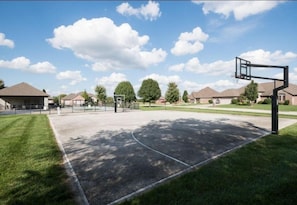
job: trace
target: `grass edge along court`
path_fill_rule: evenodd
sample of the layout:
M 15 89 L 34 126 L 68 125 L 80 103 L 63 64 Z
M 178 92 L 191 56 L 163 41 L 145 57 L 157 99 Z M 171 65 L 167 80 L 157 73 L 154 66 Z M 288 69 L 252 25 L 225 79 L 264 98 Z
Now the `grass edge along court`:
M 74 196 L 71 191 L 67 175 L 63 165 L 62 156 L 57 144 L 48 119 L 46 115 L 15 115 L 13 116 L 1 116 L 0 121 L 0 204 L 16 204 L 20 205 L 41 204 L 45 205 L 56 204 L 71 205 L 76 203 Z

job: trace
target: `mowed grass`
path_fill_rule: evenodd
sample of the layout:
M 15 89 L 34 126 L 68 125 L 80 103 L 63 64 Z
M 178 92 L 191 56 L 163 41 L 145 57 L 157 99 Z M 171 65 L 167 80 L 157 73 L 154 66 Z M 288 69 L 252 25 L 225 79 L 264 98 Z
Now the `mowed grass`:
M 123 203 L 125 205 L 139 205 L 137 204 L 156 205 L 166 204 L 169 205 L 183 205 L 212 204 L 271 204 L 285 204 L 289 205 L 297 204 L 297 124 L 296 124 L 280 131 L 280 135 L 269 135 L 240 149 L 229 154 L 202 167 L 197 170 L 182 176 L 131 200 Z
M 247 105 L 241 105 L 229 104 L 225 104 L 223 105 L 217 105 L 217 107 L 226 108 L 235 108 L 240 109 L 240 108 L 245 109 L 249 109 L 266 110 L 271 110 L 271 104 L 255 104 L 251 106 Z M 297 110 L 297 106 L 295 105 L 279 105 L 279 111 L 284 111 L 288 112 L 292 111 L 296 112 Z
M 195 108 L 191 107 L 183 106 L 185 107 L 179 106 L 160 106 L 156 105 L 158 106 L 150 106 L 152 107 L 146 106 L 140 106 L 140 109 L 143 111 L 152 111 L 159 110 L 178 111 L 191 112 L 206 113 L 225 114 L 238 115 L 253 116 L 257 116 L 270 117 L 271 115 L 271 113 L 261 113 L 253 112 L 251 109 L 251 112 L 246 111 L 227 109 L 229 110 L 224 110 L 214 109 L 217 107 L 215 107 L 212 109 Z M 297 119 L 297 115 L 285 114 L 279 114 L 279 118 Z M 246 108 L 242 106 L 241 106 L 239 107 L 235 107 L 238 108 Z M 254 108 L 249 108 L 252 109 Z
M 0 119 L 0 205 L 21 205 L 40 204 L 44 205 L 55 204 L 62 204 L 69 205 L 76 204 L 73 195 L 67 182 L 67 175 L 62 164 L 62 156 L 57 145 L 51 128 L 47 116 L 43 115 L 24 115 L 22 116 L 17 115 L 13 116 L 1 116 Z

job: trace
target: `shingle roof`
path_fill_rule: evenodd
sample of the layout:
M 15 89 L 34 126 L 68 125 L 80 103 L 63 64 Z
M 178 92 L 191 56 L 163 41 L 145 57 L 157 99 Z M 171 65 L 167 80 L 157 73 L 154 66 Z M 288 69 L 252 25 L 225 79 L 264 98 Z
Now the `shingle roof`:
M 284 91 L 294 96 L 296 96 L 297 94 L 297 85 L 293 84 L 289 84 L 289 87 L 284 89 Z
M 72 93 L 62 98 L 61 100 L 71 100 L 77 96 L 77 94 Z
M 197 92 L 193 92 L 191 95 L 195 98 L 211 98 L 219 93 L 215 90 L 209 87 L 205 87 L 207 88 L 201 89 L 201 90 Z
M 37 97 L 48 97 L 49 95 L 42 91 L 37 89 L 34 87 L 24 82 L 0 90 L 0 97 L 19 97 L 23 96 L 28 97 L 32 96 Z
M 220 93 L 219 93 L 215 96 L 213 97 L 237 97 L 241 95 L 243 92 L 244 94 L 245 87 L 240 87 L 242 88 L 234 89 L 229 89 L 225 90 Z

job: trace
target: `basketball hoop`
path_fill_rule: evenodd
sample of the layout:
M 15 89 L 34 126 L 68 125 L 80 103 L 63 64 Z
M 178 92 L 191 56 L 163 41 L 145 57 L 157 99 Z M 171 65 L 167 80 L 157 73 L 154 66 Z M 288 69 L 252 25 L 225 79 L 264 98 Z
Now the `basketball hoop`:
M 278 134 L 278 102 L 277 104 L 278 96 L 278 91 L 288 87 L 289 85 L 289 67 L 287 66 L 266 65 L 258 64 L 251 64 L 251 62 L 247 60 L 237 57 L 235 59 L 235 78 L 240 79 L 250 80 L 253 78 L 268 80 L 273 80 L 274 82 L 279 81 L 283 82 L 284 83 L 280 87 L 276 87 L 273 89 L 272 104 L 271 110 L 272 114 L 272 134 Z M 278 68 L 283 69 L 283 79 L 268 77 L 252 75 L 251 70 L 252 67 L 265 68 Z

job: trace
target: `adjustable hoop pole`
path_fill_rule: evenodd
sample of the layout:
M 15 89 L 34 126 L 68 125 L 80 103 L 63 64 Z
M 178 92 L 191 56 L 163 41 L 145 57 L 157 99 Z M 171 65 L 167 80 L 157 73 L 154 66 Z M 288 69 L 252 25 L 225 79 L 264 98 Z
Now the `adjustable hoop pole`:
M 235 77 L 237 78 L 249 80 L 252 78 L 262 79 L 269 80 L 273 80 L 275 85 L 276 81 L 278 81 L 284 82 L 283 83 L 283 85 L 277 88 L 274 86 L 272 98 L 271 113 L 272 113 L 271 124 L 272 129 L 271 133 L 274 134 L 278 134 L 278 91 L 288 87 L 289 85 L 289 67 L 287 66 L 266 65 L 256 64 L 251 64 L 251 62 L 244 59 L 237 57 L 236 56 L 235 61 L 236 64 L 235 69 L 236 69 L 235 73 Z M 283 79 L 265 77 L 261 76 L 256 76 L 251 74 L 250 69 L 251 67 L 266 68 L 278 68 L 283 69 Z

